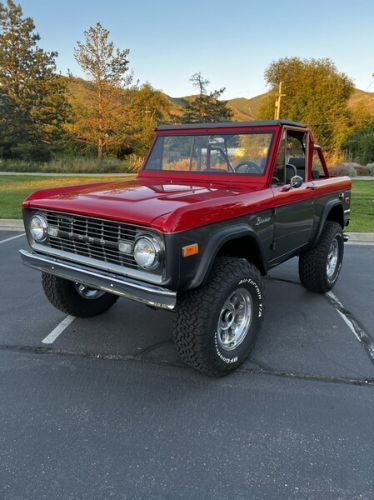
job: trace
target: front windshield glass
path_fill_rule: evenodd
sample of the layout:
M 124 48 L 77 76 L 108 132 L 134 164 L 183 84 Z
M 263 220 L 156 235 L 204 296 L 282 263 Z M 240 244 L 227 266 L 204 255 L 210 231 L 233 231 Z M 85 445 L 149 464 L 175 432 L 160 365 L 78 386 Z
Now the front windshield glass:
M 255 133 L 198 135 L 181 135 L 159 136 L 145 165 L 145 170 L 156 170 L 161 171 L 221 173 L 256 175 L 262 175 L 265 170 L 273 134 L 268 132 L 264 133 Z

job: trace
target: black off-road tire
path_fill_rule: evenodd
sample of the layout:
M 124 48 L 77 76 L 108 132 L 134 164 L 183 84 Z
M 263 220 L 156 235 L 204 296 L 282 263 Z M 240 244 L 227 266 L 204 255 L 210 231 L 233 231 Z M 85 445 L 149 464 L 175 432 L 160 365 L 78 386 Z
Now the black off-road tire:
M 263 296 L 261 275 L 258 269 L 244 259 L 227 257 L 219 257 L 216 261 L 208 280 L 207 284 L 197 289 L 186 292 L 179 297 L 176 311 L 177 315 L 174 333 L 174 339 L 179 356 L 186 364 L 203 373 L 212 376 L 223 376 L 234 370 L 242 364 L 249 355 L 254 346 L 256 338 L 261 326 L 263 315 Z M 243 340 L 234 350 L 223 349 L 218 340 L 218 321 L 221 316 L 222 307 L 233 292 L 244 288 L 249 291 L 252 304 L 252 314 L 250 323 Z
M 344 251 L 344 242 L 342 228 L 338 223 L 331 221 L 327 221 L 324 228 L 318 244 L 313 248 L 300 255 L 299 260 L 299 274 L 302 285 L 307 289 L 313 292 L 320 293 L 325 293 L 332 289 L 336 282 L 339 276 L 342 264 Z M 336 239 L 338 246 L 338 259 L 335 271 L 331 277 L 328 276 L 327 267 L 328 258 L 332 242 Z
M 53 306 L 67 314 L 77 317 L 90 317 L 98 315 L 108 310 L 117 300 L 118 296 L 112 294 L 106 293 L 95 299 L 88 299 L 81 296 L 77 291 L 75 283 L 71 281 L 42 272 L 42 285 L 46 296 Z

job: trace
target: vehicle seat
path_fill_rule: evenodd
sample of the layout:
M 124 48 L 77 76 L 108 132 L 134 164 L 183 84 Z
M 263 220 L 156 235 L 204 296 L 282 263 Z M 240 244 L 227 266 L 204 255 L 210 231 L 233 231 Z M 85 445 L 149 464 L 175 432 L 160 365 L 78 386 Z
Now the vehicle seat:
M 265 170 L 266 165 L 267 161 L 267 157 L 262 157 L 264 158 L 261 158 L 259 166 L 260 166 L 261 172 L 264 172 Z
M 288 163 L 296 167 L 297 173 L 298 176 L 302 177 L 303 180 L 305 180 L 305 157 L 290 157 Z

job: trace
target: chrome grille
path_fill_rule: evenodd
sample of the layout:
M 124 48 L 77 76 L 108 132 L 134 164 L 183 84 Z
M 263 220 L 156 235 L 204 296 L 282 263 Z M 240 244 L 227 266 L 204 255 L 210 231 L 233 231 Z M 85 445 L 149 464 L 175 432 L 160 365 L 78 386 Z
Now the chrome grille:
M 143 229 L 138 226 L 110 221 L 72 214 L 49 212 L 44 212 L 47 218 L 49 230 L 49 235 L 45 244 L 52 248 L 68 252 L 102 261 L 133 268 L 139 268 L 132 255 L 119 252 L 118 248 L 118 244 L 120 240 L 133 246 L 137 233 Z

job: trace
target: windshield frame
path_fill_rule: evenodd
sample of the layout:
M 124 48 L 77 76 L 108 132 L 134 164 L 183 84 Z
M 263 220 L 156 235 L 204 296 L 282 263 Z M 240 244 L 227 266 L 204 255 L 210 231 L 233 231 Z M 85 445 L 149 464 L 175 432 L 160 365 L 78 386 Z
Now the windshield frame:
M 176 129 L 172 130 L 168 129 L 157 132 L 151 147 L 146 157 L 142 168 L 139 173 L 143 175 L 178 176 L 191 178 L 195 176 L 215 176 L 233 179 L 234 178 L 257 179 L 261 179 L 268 175 L 269 167 L 269 161 L 273 157 L 277 133 L 276 127 L 253 127 L 244 129 L 240 127 L 236 128 L 214 129 L 199 129 L 197 125 L 196 129 Z M 265 162 L 263 172 L 259 173 L 235 172 L 223 170 L 222 172 L 205 170 L 177 170 L 157 169 L 147 168 L 148 162 L 159 138 L 165 137 L 184 136 L 184 137 L 209 136 L 255 135 L 256 134 L 266 134 L 271 136 Z

